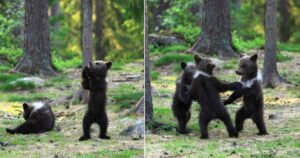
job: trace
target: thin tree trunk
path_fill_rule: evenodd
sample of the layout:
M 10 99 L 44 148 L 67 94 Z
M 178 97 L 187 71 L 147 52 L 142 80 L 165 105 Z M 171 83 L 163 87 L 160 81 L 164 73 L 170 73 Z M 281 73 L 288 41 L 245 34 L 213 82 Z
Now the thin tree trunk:
M 153 24 L 154 30 L 155 32 L 159 32 L 161 28 L 161 17 L 165 10 L 167 10 L 170 6 L 170 2 L 165 0 L 159 0 L 158 2 L 158 6 L 154 6 L 153 9 Z
M 93 50 L 92 41 L 92 0 L 83 0 L 81 1 L 82 5 L 82 40 L 81 44 L 83 61 L 82 65 L 83 67 L 88 65 L 88 63 L 92 61 Z
M 281 16 L 279 24 L 279 33 L 280 41 L 282 42 L 286 42 L 288 41 L 291 34 L 291 32 L 289 28 L 290 20 L 290 14 L 291 16 L 289 9 L 289 4 L 288 0 L 279 0 L 278 9 L 279 12 Z
M 17 65 L 15 69 L 16 71 L 31 74 L 38 74 L 42 76 L 51 76 L 57 74 L 53 69 L 50 42 L 48 23 L 48 0 L 25 0 L 25 18 L 24 23 L 25 21 L 24 45 L 24 53 L 22 57 Z
M 106 54 L 103 48 L 102 42 L 103 38 L 103 21 L 102 23 L 104 16 L 104 0 L 96 0 L 96 4 L 95 2 L 96 8 L 96 17 L 94 33 L 95 33 L 95 51 L 96 59 L 98 60 L 102 60 L 104 59 Z
M 264 67 L 263 76 L 264 87 L 269 87 L 274 88 L 279 84 L 285 80 L 280 76 L 279 75 L 277 68 L 276 55 L 277 51 L 276 46 L 276 28 L 277 24 L 276 19 L 276 0 L 267 0 L 266 7 L 266 15 L 265 30 L 266 34 L 265 39 L 266 40 L 265 47 Z
M 203 9 L 202 28 L 201 26 L 202 31 L 200 36 L 192 47 L 188 52 L 192 52 L 203 53 L 212 55 L 215 54 L 219 55 L 219 57 L 224 58 L 229 58 L 236 57 L 237 55 L 233 47 L 231 31 L 230 13 L 229 0 L 204 0 L 203 5 Z
M 144 69 L 145 77 L 145 91 L 144 95 L 145 99 L 145 122 L 147 123 L 151 123 L 153 120 L 153 108 L 152 97 L 151 88 L 150 71 L 151 71 L 150 64 L 148 45 L 148 16 L 147 5 L 148 1 L 146 0 L 144 0 L 144 21 L 145 19 L 144 26 L 144 57 L 145 71 Z
M 60 0 L 55 0 L 55 2 L 51 8 L 51 16 L 55 16 L 53 17 L 58 16 L 59 16 L 61 11 L 60 10 Z M 57 30 L 60 28 L 60 23 L 57 21 L 55 21 L 54 25 L 53 23 L 53 27 L 56 31 Z

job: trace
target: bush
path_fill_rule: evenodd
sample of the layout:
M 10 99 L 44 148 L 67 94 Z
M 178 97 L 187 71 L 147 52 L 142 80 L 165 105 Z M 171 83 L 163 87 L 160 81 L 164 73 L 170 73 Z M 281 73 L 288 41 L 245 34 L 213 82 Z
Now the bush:
M 151 75 L 151 80 L 153 81 L 158 79 L 160 75 L 160 73 L 156 71 L 151 71 L 150 77 Z
M 281 53 L 277 53 L 276 56 L 277 62 L 281 62 L 288 61 L 292 59 L 292 57 L 286 55 Z
M 189 54 L 178 54 L 172 53 L 174 54 L 167 54 L 159 58 L 158 60 L 154 62 L 154 65 L 157 67 L 170 64 L 176 62 L 178 63 L 184 61 L 184 62 L 188 62 L 193 61 L 193 56 Z

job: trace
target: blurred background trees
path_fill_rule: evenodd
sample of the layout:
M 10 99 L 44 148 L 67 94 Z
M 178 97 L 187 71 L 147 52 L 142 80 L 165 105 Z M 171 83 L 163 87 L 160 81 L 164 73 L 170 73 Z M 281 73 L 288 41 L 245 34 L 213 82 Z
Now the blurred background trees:
M 91 12 L 92 12 L 92 21 L 93 25 L 92 36 L 93 45 L 92 52 L 97 59 L 114 60 L 125 61 L 137 59 L 141 59 L 143 55 L 143 1 L 135 0 L 121 1 L 99 0 L 91 0 L 93 4 Z M 81 45 L 81 28 L 83 27 L 81 21 L 81 1 L 65 0 L 49 0 L 49 5 L 48 9 L 49 17 L 50 45 L 53 58 L 53 64 L 55 68 L 59 70 L 64 68 L 73 67 L 80 67 L 82 62 Z M 0 54 L 7 56 L 11 63 L 16 65 L 18 60 L 22 55 L 23 51 L 24 33 L 24 0 L 1 1 L 0 2 Z

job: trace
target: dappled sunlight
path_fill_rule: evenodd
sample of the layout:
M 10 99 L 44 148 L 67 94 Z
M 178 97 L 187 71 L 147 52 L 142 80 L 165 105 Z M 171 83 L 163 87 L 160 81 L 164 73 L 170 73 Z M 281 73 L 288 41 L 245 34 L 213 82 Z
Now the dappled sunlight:
M 16 102 L 0 102 L 0 111 L 1 111 L 10 115 L 17 116 L 21 114 L 23 112 L 22 103 Z

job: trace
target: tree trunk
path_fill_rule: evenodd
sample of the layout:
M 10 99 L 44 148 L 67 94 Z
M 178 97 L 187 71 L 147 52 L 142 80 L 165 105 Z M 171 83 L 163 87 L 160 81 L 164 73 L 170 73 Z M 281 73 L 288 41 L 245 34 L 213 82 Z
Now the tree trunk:
M 284 79 L 280 77 L 277 69 L 276 56 L 277 51 L 276 48 L 276 28 L 277 24 L 276 19 L 276 0 L 267 0 L 266 7 L 266 13 L 265 30 L 266 34 L 265 39 L 266 43 L 265 44 L 265 51 L 264 64 L 263 77 L 263 81 L 264 87 L 268 87 L 275 88 L 279 83 L 284 81 Z
M 25 21 L 24 45 L 24 53 L 22 57 L 14 70 L 21 72 L 31 74 L 38 74 L 42 76 L 51 76 L 56 74 L 53 69 L 50 42 L 48 23 L 48 0 L 25 0 L 25 18 L 24 23 Z
M 92 61 L 93 50 L 92 41 L 92 0 L 83 0 L 81 1 L 82 5 L 82 40 L 81 44 L 83 61 L 82 65 L 83 67 L 88 65 L 88 63 Z
M 290 14 L 291 16 L 289 9 L 289 4 L 288 0 L 279 0 L 278 9 L 279 12 L 281 17 L 280 19 L 281 19 L 279 23 L 279 33 L 280 41 L 282 42 L 286 42 L 288 41 L 291 34 L 291 32 L 289 28 L 290 20 Z
M 146 0 L 144 0 L 144 21 L 145 19 L 144 26 L 144 57 L 145 71 L 144 69 L 145 77 L 145 99 L 145 120 L 146 124 L 151 123 L 153 120 L 153 108 L 152 97 L 151 88 L 150 71 L 151 71 L 150 64 L 148 44 L 148 15 L 147 6 L 148 1 Z
M 200 37 L 198 38 L 196 42 L 188 52 L 195 52 L 208 54 L 212 55 L 217 54 L 223 59 L 235 57 L 237 56 L 234 49 L 232 41 L 231 28 L 230 15 L 229 0 L 204 0 L 203 5 L 203 12 L 202 25 L 201 29 L 202 29 Z
M 55 2 L 51 8 L 51 16 L 55 17 L 60 15 L 60 0 L 55 0 Z M 53 23 L 53 27 L 56 31 L 57 30 L 60 28 L 60 25 L 58 21 L 55 21 L 54 25 Z
M 158 2 L 158 6 L 154 6 L 153 9 L 153 24 L 154 30 L 155 32 L 159 32 L 161 28 L 161 17 L 165 10 L 166 10 L 170 7 L 170 3 L 169 0 L 165 1 L 167 0 L 159 0 Z
M 96 59 L 98 60 L 102 60 L 104 59 L 106 54 L 103 49 L 102 43 L 103 35 L 103 23 L 102 21 L 104 17 L 104 0 L 96 0 L 96 17 L 94 33 L 95 33 L 95 51 Z

